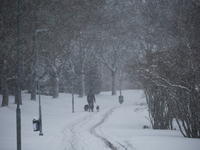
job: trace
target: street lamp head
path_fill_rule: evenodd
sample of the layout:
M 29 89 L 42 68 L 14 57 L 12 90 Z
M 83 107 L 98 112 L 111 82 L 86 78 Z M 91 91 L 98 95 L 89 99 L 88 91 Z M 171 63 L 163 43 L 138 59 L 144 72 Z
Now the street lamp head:
M 47 31 L 49 29 L 38 29 L 37 28 L 36 33 L 39 32 Z

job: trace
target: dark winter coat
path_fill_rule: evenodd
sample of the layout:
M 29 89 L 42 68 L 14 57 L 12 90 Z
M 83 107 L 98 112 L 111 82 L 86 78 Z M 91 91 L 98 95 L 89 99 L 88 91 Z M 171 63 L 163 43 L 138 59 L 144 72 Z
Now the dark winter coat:
M 95 102 L 95 95 L 94 94 L 90 92 L 87 96 L 87 99 L 88 103 L 92 103 Z

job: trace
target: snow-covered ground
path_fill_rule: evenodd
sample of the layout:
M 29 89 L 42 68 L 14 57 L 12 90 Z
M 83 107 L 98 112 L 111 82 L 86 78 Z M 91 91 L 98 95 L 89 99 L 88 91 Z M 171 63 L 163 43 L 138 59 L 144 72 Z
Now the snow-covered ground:
M 49 96 L 41 96 L 43 131 L 44 136 L 39 136 L 39 132 L 34 132 L 32 121 L 33 117 L 38 117 L 38 101 L 30 101 L 30 94 L 23 93 L 23 104 L 21 107 L 21 130 L 22 150 L 91 150 L 104 150 L 108 149 L 131 150 L 200 150 L 200 143 L 199 139 L 194 139 L 184 138 L 178 130 L 161 130 L 143 129 L 144 125 L 150 125 L 149 121 L 144 117 L 148 115 L 147 108 L 144 97 L 142 96 L 143 92 L 138 90 L 127 90 L 122 92 L 124 99 L 124 103 L 120 105 L 118 101 L 118 96 L 111 96 L 109 92 L 103 92 L 96 96 L 97 103 L 100 107 L 100 112 L 86 112 L 82 109 L 86 103 L 86 97 L 81 98 L 75 97 L 75 113 L 72 113 L 72 98 L 71 94 L 66 94 L 60 93 L 59 98 L 55 99 Z M 10 96 L 9 107 L 0 107 L 0 150 L 12 150 L 16 149 L 16 105 L 14 104 L 14 97 Z M 2 100 L 2 96 L 0 94 L 0 104 Z

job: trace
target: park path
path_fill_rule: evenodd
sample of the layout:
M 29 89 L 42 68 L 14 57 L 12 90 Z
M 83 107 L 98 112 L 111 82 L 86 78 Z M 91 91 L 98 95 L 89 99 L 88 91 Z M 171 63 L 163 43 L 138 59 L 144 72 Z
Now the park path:
M 108 119 L 112 116 L 113 111 L 118 111 L 116 110 L 120 108 L 118 107 L 112 107 L 114 108 L 109 108 L 103 109 L 99 112 L 82 112 L 85 113 L 84 117 L 79 118 L 76 120 L 67 125 L 63 128 L 62 132 L 64 135 L 62 140 L 61 149 L 64 150 L 111 150 L 127 150 L 127 148 L 119 142 L 114 139 L 110 138 L 110 136 L 103 132 L 103 130 L 100 126 Z

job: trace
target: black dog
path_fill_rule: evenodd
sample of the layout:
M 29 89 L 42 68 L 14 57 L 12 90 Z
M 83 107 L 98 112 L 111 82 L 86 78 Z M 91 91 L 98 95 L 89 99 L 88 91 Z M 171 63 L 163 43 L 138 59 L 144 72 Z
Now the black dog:
M 86 104 L 84 107 L 84 110 L 87 111 L 88 111 L 89 107 L 90 106 Z
M 98 105 L 96 106 L 97 112 L 99 112 L 100 107 Z

